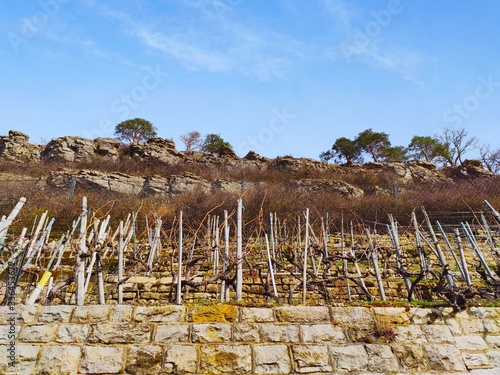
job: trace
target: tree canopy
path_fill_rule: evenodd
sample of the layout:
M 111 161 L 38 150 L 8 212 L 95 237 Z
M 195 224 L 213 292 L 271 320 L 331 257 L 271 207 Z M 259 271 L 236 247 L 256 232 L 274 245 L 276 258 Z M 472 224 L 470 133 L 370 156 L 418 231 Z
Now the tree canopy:
M 219 156 L 234 156 L 235 154 L 231 145 L 231 144 L 223 140 L 221 136 L 217 134 L 207 134 L 201 145 L 201 151 L 212 154 L 215 154 Z
M 151 138 L 157 136 L 156 129 L 152 123 L 144 119 L 140 118 L 134 118 L 122 122 L 116 125 L 115 130 L 115 134 L 120 140 L 127 141 L 134 144 L 139 142 L 146 141 Z

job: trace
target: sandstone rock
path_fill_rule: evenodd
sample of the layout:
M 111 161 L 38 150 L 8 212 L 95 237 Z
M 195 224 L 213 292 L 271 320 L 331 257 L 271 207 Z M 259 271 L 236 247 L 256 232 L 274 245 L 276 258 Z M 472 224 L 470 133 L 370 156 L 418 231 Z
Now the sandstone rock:
M 254 308 L 242 307 L 240 311 L 241 311 L 241 321 L 246 322 L 252 322 L 259 323 L 272 322 L 274 321 L 273 310 L 268 308 Z
M 293 356 L 293 360 L 295 364 L 295 368 L 298 373 L 325 372 L 332 371 L 332 367 L 329 358 L 328 346 L 310 345 L 301 345 L 292 347 Z M 355 370 L 360 370 L 363 368 L 359 367 Z
M 240 181 L 232 181 L 224 179 L 219 179 L 213 182 L 212 183 L 212 189 L 224 191 L 224 192 L 237 194 L 241 193 L 244 189 L 248 189 L 248 183 Z
M 108 320 L 111 307 L 107 305 L 93 305 L 89 306 L 76 306 L 73 312 L 71 319 L 72 323 L 86 323 L 107 322 Z
M 255 368 L 254 373 L 257 374 L 289 374 L 292 370 L 289 352 L 287 345 L 257 345 L 253 347 L 254 351 Z
M 205 324 L 193 324 L 192 331 L 192 341 L 199 343 L 220 343 L 232 340 L 231 339 L 231 325 L 222 323 L 214 324 L 207 323 Z
M 236 306 L 228 305 L 212 305 L 210 306 L 196 306 L 190 307 L 188 311 L 188 315 L 189 321 L 197 323 L 206 322 L 236 322 L 238 319 L 238 309 Z
M 16 344 L 12 352 L 16 356 L 15 366 L 10 366 L 9 364 L 13 359 L 8 357 L 11 355 L 8 345 L 0 345 L 0 373 L 5 374 L 28 375 L 32 375 L 36 373 L 35 368 L 39 352 L 40 352 L 40 347 L 35 345 L 22 345 Z
M 451 343 L 451 344 L 455 343 L 455 338 L 452 334 L 448 326 L 442 325 L 422 325 L 422 330 L 425 334 L 429 343 Z
M 168 306 L 144 307 L 139 306 L 135 308 L 134 315 L 134 320 L 141 322 L 176 322 L 184 320 L 185 310 L 184 306 L 178 306 L 170 305 Z
M 118 323 L 125 322 L 131 322 L 134 307 L 130 305 L 116 305 L 111 308 L 111 317 L 110 322 Z
M 43 306 L 38 319 L 39 323 L 62 322 L 69 322 L 72 313 L 74 308 L 73 306 L 57 305 L 52 306 Z
M 407 372 L 412 371 L 422 371 L 428 369 L 427 358 L 423 347 L 414 343 L 396 343 L 391 345 L 392 349 L 399 361 L 402 370 Z
M 133 324 L 131 323 L 98 323 L 90 325 L 91 331 L 88 338 L 88 341 L 94 343 L 113 344 L 120 343 L 124 344 L 129 343 L 144 343 L 149 341 L 151 334 L 151 328 L 148 324 L 140 323 Z
M 428 342 L 420 326 L 416 325 L 409 325 L 407 326 L 395 326 L 391 327 L 395 334 L 395 341 L 400 342 L 408 342 L 421 343 Z
M 123 360 L 124 348 L 108 346 L 83 346 L 83 357 L 79 368 L 79 372 L 85 374 L 115 374 L 120 373 L 123 369 Z
M 94 157 L 96 149 L 95 142 L 91 140 L 73 136 L 67 136 L 63 137 L 52 139 L 46 146 L 41 155 L 42 160 L 55 160 L 73 162 L 84 162 L 91 161 Z
M 256 324 L 241 323 L 239 324 L 235 324 L 233 330 L 233 337 L 234 341 L 241 342 L 249 342 L 256 343 L 260 342 L 260 326 Z
M 365 346 L 368 357 L 368 369 L 375 372 L 380 372 L 385 374 L 394 372 L 398 371 L 399 367 L 397 359 L 393 353 L 390 346 L 386 345 L 371 344 Z
M 86 324 L 61 324 L 58 329 L 55 341 L 62 343 L 81 343 L 85 342 L 89 333 L 89 326 Z
M 204 373 L 211 374 L 246 374 L 252 372 L 252 351 L 250 345 L 205 345 L 201 347 L 200 354 L 200 367 Z
M 273 159 L 269 164 L 269 168 L 285 171 L 291 172 L 308 171 L 308 172 L 321 171 L 328 169 L 328 164 L 313 159 L 307 158 L 295 158 L 291 156 L 284 156 Z
M 347 341 L 344 333 L 341 327 L 336 327 L 329 324 L 315 324 L 311 325 L 301 325 L 302 338 L 303 342 L 315 342 L 313 343 L 328 342 L 338 344 L 342 344 Z
M 459 166 L 451 168 L 451 177 L 461 179 L 482 178 L 491 178 L 494 174 L 484 169 L 482 163 L 478 160 L 466 160 Z
M 455 346 L 448 344 L 427 344 L 423 347 L 425 347 L 426 354 L 428 358 L 431 369 L 441 371 L 462 371 L 466 370 L 465 364 L 464 364 L 461 352 Z
M 294 186 L 301 191 L 308 193 L 321 193 L 328 192 L 337 193 L 347 197 L 357 198 L 365 195 L 363 190 L 345 182 L 339 181 L 325 181 L 309 179 L 297 181 Z
M 484 368 L 486 368 L 490 367 L 490 362 L 487 356 L 483 353 L 463 353 L 463 359 L 466 366 L 468 370 L 475 369 Z
M 29 143 L 29 137 L 25 134 L 18 131 L 10 130 L 8 136 L 0 136 L 0 160 L 16 162 L 36 162 L 40 160 L 40 156 L 44 146 L 33 145 Z
M 190 324 L 185 324 L 179 323 L 181 324 L 161 324 L 157 326 L 156 333 L 154 339 L 155 342 L 188 342 L 189 340 Z
M 62 374 L 72 375 L 76 373 L 78 368 L 78 364 L 80 360 L 81 350 L 79 346 L 47 346 L 43 348 L 37 372 L 37 374 L 43 375 Z
M 146 161 L 160 162 L 168 164 L 173 164 L 180 161 L 181 155 L 175 148 L 175 144 L 172 140 L 155 137 L 150 139 L 145 143 L 133 144 L 129 146 L 128 153 L 132 156 L 141 158 Z
M 188 192 L 194 192 L 198 191 L 208 193 L 211 189 L 211 183 L 197 176 L 190 173 L 185 173 L 182 175 L 176 175 L 172 176 L 168 179 L 169 193 L 174 195 L 181 194 Z
M 320 306 L 311 307 L 309 306 L 284 306 L 282 307 L 278 307 L 275 309 L 277 321 L 281 322 L 302 323 L 326 323 L 330 321 L 330 315 L 328 307 Z
M 341 347 L 331 346 L 330 351 L 332 355 L 336 370 L 341 371 L 359 371 L 366 370 L 368 366 L 368 355 L 364 346 L 360 345 L 353 345 Z
M 457 347 L 462 350 L 467 350 L 476 351 L 485 350 L 489 347 L 481 336 L 473 335 L 475 336 L 469 335 L 471 336 L 459 336 L 455 337 Z
M 266 324 L 262 324 L 261 329 L 261 334 L 264 341 L 268 342 L 272 342 L 293 343 L 299 342 L 300 338 L 299 331 L 299 327 L 296 325 L 284 325 Z
M 270 159 L 262 156 L 251 150 L 247 154 L 244 158 L 246 160 L 254 161 L 258 161 L 262 163 L 267 163 L 271 160 Z
M 162 347 L 154 345 L 143 345 L 139 346 L 133 346 L 128 350 L 125 370 L 128 374 L 141 375 L 148 375 L 160 373 L 163 359 L 163 351 Z
M 197 349 L 190 345 L 170 345 L 166 347 L 165 353 L 165 368 L 168 373 L 177 374 L 192 373 L 196 373 L 197 369 L 198 357 Z
M 53 339 L 57 329 L 57 324 L 44 324 L 42 325 L 36 325 L 24 326 L 21 331 L 19 335 L 19 340 L 25 342 L 40 343 L 44 343 L 49 342 Z
M 120 155 L 120 148 L 123 146 L 120 140 L 112 138 L 97 138 L 94 140 L 95 148 L 95 153 L 100 156 L 108 158 L 114 160 L 118 159 Z

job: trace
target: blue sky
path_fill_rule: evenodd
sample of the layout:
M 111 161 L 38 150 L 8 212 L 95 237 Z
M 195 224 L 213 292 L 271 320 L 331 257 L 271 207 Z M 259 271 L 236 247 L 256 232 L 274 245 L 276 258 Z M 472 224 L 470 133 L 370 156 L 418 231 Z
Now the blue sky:
M 241 157 L 251 149 L 265 156 L 289 155 L 316 158 L 340 137 L 352 138 L 367 128 L 388 133 L 392 144 L 406 146 L 414 135 L 440 135 L 445 128 L 464 128 L 484 144 L 500 147 L 500 30 L 498 1 L 443 0 L 438 2 L 409 0 L 372 1 L 342 0 L 147 0 L 136 1 L 58 0 L 25 1 L 5 0 L 0 3 L 0 75 L 2 114 L 0 134 L 5 135 L 10 128 L 26 132 L 34 143 L 41 143 L 60 136 L 113 137 L 114 125 L 129 118 L 142 117 L 152 122 L 158 129 L 159 136 L 174 139 L 179 150 L 184 149 L 179 136 L 195 129 L 203 134 L 216 133 L 231 143 Z

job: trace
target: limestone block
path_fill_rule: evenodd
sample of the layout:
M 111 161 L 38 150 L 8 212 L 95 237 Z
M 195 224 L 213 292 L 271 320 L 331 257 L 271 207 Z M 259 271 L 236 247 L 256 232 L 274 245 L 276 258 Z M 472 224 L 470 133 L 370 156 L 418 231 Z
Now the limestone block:
M 490 348 L 496 348 L 500 349 L 500 336 L 492 335 L 487 335 L 485 338 L 485 340 L 488 344 Z
M 500 375 L 500 367 L 496 368 L 486 369 L 475 370 L 471 370 L 470 373 L 470 374 L 475 375 Z
M 35 321 L 36 313 L 37 315 L 38 310 L 37 306 L 18 305 L 20 306 L 16 306 L 16 309 L 18 322 L 31 323 Z
M 252 353 L 251 346 L 247 345 L 202 345 L 200 351 L 200 368 L 203 373 L 208 374 L 246 374 L 252 372 Z
M 190 345 L 177 345 L 173 344 L 166 347 L 165 354 L 165 362 L 164 366 L 167 373 L 177 374 L 190 373 L 196 373 L 197 369 L 198 358 L 198 354 L 196 348 Z
M 66 375 L 76 374 L 81 355 L 81 348 L 77 346 L 47 346 L 43 348 L 38 367 L 37 374 L 43 375 L 62 374 L 68 374 Z
M 85 374 L 113 374 L 120 373 L 123 369 L 123 361 L 124 349 L 120 347 L 104 346 L 83 346 L 83 357 L 79 368 L 79 372 Z
M 248 308 L 244 307 L 240 309 L 240 319 L 242 322 L 265 323 L 274 321 L 273 309 L 265 308 Z
M 18 324 L 25 323 L 29 323 L 33 322 L 37 313 L 37 306 L 16 305 L 14 306 L 0 306 L 0 324 L 10 324 L 10 319 L 15 318 Z
M 450 319 L 445 321 L 446 326 L 450 329 L 451 333 L 455 336 L 462 335 L 464 334 L 462 330 L 461 326 L 458 320 L 456 319 Z
M 315 324 L 313 325 L 301 325 L 300 329 L 302 333 L 302 341 L 306 343 L 311 342 L 319 343 L 322 342 L 328 342 L 338 344 L 342 344 L 346 342 L 346 337 L 341 327 L 330 325 L 332 324 Z
M 60 322 L 69 322 L 72 313 L 74 309 L 74 306 L 62 305 L 55 305 L 51 306 L 43 306 L 37 321 L 41 323 Z
M 500 368 L 500 350 L 491 350 L 486 352 L 487 355 L 491 365 Z
M 25 342 L 40 343 L 44 343 L 48 342 L 52 340 L 55 334 L 58 327 L 56 324 L 45 324 L 43 325 L 36 325 L 26 326 L 22 327 L 21 331 L 19 335 L 19 340 Z
M 410 308 L 409 314 L 411 321 L 416 324 L 427 324 L 439 322 L 444 323 L 440 318 L 441 314 L 440 314 L 439 310 L 435 309 L 425 308 Z
M 90 330 L 88 324 L 70 324 L 64 323 L 59 325 L 55 341 L 61 343 L 81 343 L 85 342 L 88 336 Z
M 374 307 L 373 310 L 374 315 L 384 317 L 384 322 L 386 319 L 388 323 L 393 324 L 404 324 L 409 323 L 410 319 L 410 315 L 408 313 L 405 308 L 381 307 Z
M 412 343 L 395 343 L 391 345 L 394 353 L 398 359 L 402 370 L 407 371 L 415 370 L 416 371 L 422 371 L 428 369 L 427 358 L 423 346 Z
M 18 325 L 12 326 L 9 324 L 5 324 L 7 325 L 1 325 L 0 328 L 0 344 L 2 343 L 6 344 L 12 341 L 12 337 L 8 337 L 14 335 L 14 339 L 19 337 L 19 333 L 21 329 L 21 325 Z
M 456 337 L 456 345 L 460 350 L 477 351 L 484 350 L 488 349 L 488 346 L 484 340 L 481 336 L 473 335 L 469 336 L 460 336 Z
M 424 346 L 429 363 L 431 369 L 435 370 L 444 371 L 462 371 L 466 370 L 462 357 L 461 353 L 458 348 L 450 344 L 425 344 Z
M 287 345 L 256 345 L 253 348 L 254 352 L 255 367 L 254 374 L 289 374 L 292 368 L 289 351 Z
M 469 310 L 470 315 L 480 319 L 499 319 L 500 317 L 500 311 L 498 308 L 490 307 L 472 306 Z
M 130 347 L 127 351 L 127 357 L 125 371 L 135 375 L 145 375 L 156 374 L 161 371 L 163 358 L 163 349 L 161 346 L 153 345 L 141 345 Z
M 220 304 L 222 305 L 200 306 L 194 306 L 189 308 L 188 315 L 189 321 L 197 323 L 215 323 L 219 322 L 221 323 L 234 322 L 238 322 L 238 309 L 236 306 L 228 305 Z
M 482 321 L 484 328 L 486 334 L 500 334 L 500 326 L 497 320 L 491 319 L 483 319 Z
M 275 310 L 277 321 L 281 322 L 300 323 L 326 323 L 330 322 L 330 315 L 328 307 L 320 306 L 313 307 L 305 306 L 284 306 L 282 307 L 277 307 Z
M 396 335 L 394 339 L 397 342 L 404 342 L 423 343 L 427 341 L 425 336 L 420 327 L 421 326 L 413 325 L 402 326 L 396 325 L 391 327 Z
M 111 316 L 110 321 L 115 322 L 127 322 L 131 321 L 133 312 L 133 306 L 129 305 L 116 305 L 112 307 L 111 312 Z
M 265 342 L 295 343 L 299 342 L 300 338 L 299 333 L 299 327 L 296 325 L 282 325 L 266 324 L 261 325 L 261 336 Z
M 295 371 L 299 373 L 307 373 L 328 371 L 332 371 L 332 367 L 329 356 L 328 346 L 324 345 L 298 345 L 292 347 L 293 359 L 295 366 Z
M 366 370 L 368 366 L 368 355 L 364 346 L 362 345 L 352 345 L 348 346 L 330 346 L 330 350 L 334 363 L 335 367 L 337 371 L 359 371 Z
M 452 334 L 448 326 L 444 325 L 428 325 L 426 326 L 422 326 L 422 330 L 425 334 L 429 343 L 450 343 L 452 344 L 456 342 L 455 338 Z
M 89 342 L 94 343 L 112 344 L 119 343 L 125 344 L 140 343 L 144 343 L 149 342 L 151 335 L 152 328 L 150 325 L 143 323 L 98 323 L 90 325 L 90 333 L 88 339 Z
M 376 371 L 384 373 L 390 373 L 398 371 L 399 367 L 397 359 L 393 353 L 390 346 L 386 345 L 371 344 L 369 345 L 365 345 L 365 348 L 368 355 L 368 369 L 371 371 Z
M 486 368 L 490 367 L 490 362 L 486 354 L 482 353 L 462 353 L 463 355 L 463 359 L 466 366 L 469 370 L 473 369 Z
M 40 346 L 17 344 L 12 348 L 8 345 L 0 345 L 0 373 L 2 374 L 31 375 L 36 373 L 35 368 L 36 363 L 40 350 Z M 12 359 L 11 355 L 15 355 L 15 362 L 14 366 L 10 366 Z
M 459 323 L 462 330 L 463 334 L 467 335 L 476 334 L 481 334 L 485 333 L 485 329 L 482 320 L 478 319 L 459 319 Z
M 171 305 L 166 306 L 152 307 L 146 307 L 140 306 L 135 308 L 133 317 L 135 321 L 144 322 L 180 322 L 184 320 L 184 313 L 185 309 L 183 306 Z
M 205 343 L 219 343 L 226 342 L 231 340 L 231 325 L 222 323 L 212 324 L 207 323 L 205 324 L 193 324 L 192 331 L 192 342 Z
M 162 324 L 158 325 L 156 329 L 156 333 L 154 339 L 155 342 L 189 342 L 189 331 L 190 325 L 185 323 L 184 324 L 180 324 Z
M 88 323 L 107 322 L 109 319 L 109 315 L 111 306 L 107 305 L 89 305 L 87 306 L 76 306 L 73 312 L 71 320 L 74 323 Z
M 260 342 L 260 327 L 258 324 L 244 323 L 235 324 L 233 330 L 233 337 L 235 341 L 239 342 L 243 342 L 256 343 Z

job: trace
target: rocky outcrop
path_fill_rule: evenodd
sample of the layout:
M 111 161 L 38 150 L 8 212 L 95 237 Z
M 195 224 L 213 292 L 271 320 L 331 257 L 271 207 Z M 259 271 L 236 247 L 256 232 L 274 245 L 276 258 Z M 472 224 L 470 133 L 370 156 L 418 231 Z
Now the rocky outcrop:
M 364 192 L 363 190 L 345 182 L 339 181 L 326 181 L 318 180 L 306 179 L 295 182 L 295 187 L 304 192 L 309 193 L 329 192 L 333 193 L 337 193 L 343 196 L 348 197 L 355 198 L 364 196 Z
M 40 154 L 43 148 L 43 146 L 34 145 L 29 143 L 29 136 L 18 131 L 10 130 L 8 136 L 0 136 L 0 159 L 12 162 L 35 162 L 40 160 Z
M 490 178 L 494 174 L 484 169 L 482 163 L 478 160 L 465 160 L 461 165 L 453 168 L 451 174 L 453 178 L 463 179 L 482 178 Z
M 172 140 L 155 137 L 150 139 L 145 143 L 132 144 L 128 151 L 131 156 L 141 158 L 146 161 L 153 161 L 165 163 L 178 163 L 181 159 L 181 154 L 175 149 L 175 144 Z
M 122 144 L 120 140 L 111 138 L 98 138 L 94 140 L 95 146 L 95 151 L 97 155 L 108 158 L 116 160 L 120 155 L 120 151 Z
M 94 158 L 96 151 L 96 146 L 94 141 L 80 137 L 70 136 L 66 136 L 64 137 L 56 138 L 50 141 L 42 152 L 41 157 L 43 160 L 54 161 L 81 162 L 86 162 L 90 161 Z
M 314 172 L 315 171 L 323 171 L 329 168 L 328 164 L 313 159 L 307 158 L 295 158 L 291 156 L 281 156 L 271 160 L 268 167 L 275 169 L 293 172 L 308 171 Z

